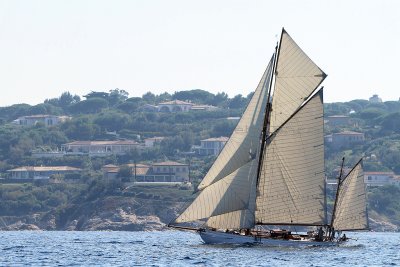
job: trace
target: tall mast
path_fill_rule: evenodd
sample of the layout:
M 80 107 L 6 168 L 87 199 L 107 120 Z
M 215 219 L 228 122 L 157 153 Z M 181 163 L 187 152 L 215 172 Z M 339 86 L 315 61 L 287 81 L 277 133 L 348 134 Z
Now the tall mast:
M 335 201 L 333 210 L 332 215 L 330 227 L 332 229 L 335 217 L 336 210 L 337 206 L 338 197 L 341 184 L 342 180 L 341 179 L 343 173 L 343 169 L 345 157 L 344 158 L 343 156 L 342 161 L 340 172 L 338 179 L 337 191 L 336 192 Z
M 267 138 L 267 134 L 269 122 L 270 113 L 272 105 L 271 104 L 271 93 L 272 89 L 273 79 L 275 75 L 277 61 L 278 53 L 278 43 L 275 48 L 273 63 L 272 77 L 269 86 L 267 97 L 267 104 L 265 109 L 265 113 L 263 126 L 262 133 L 261 146 L 259 155 L 259 159 L 257 169 L 257 174 L 256 185 L 258 189 L 259 180 L 261 172 L 261 167 L 263 159 L 265 144 Z M 282 29 L 283 33 L 284 29 Z M 281 33 L 281 37 L 282 39 L 282 35 Z

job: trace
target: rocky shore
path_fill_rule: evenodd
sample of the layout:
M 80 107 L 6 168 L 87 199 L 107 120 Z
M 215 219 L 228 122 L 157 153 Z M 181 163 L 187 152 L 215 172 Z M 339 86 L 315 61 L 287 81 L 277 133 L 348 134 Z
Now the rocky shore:
M 150 199 L 118 197 L 109 196 L 92 202 L 81 204 L 76 204 L 56 209 L 46 213 L 37 213 L 24 216 L 6 216 L 0 217 L 0 230 L 5 231 L 28 230 L 50 230 L 73 231 L 157 231 L 166 230 L 169 222 L 176 217 L 184 203 Z M 386 218 L 374 213 L 370 213 L 370 229 L 374 231 L 391 231 L 395 232 L 400 231 L 400 227 Z
M 167 229 L 166 225 L 176 216 L 180 203 L 170 203 L 152 200 L 122 198 L 114 197 L 107 197 L 107 198 L 81 205 L 72 205 L 45 213 L 37 213 L 24 216 L 6 216 L 0 217 L 0 230 L 4 231 L 27 230 L 55 230 L 78 231 L 100 231 L 104 230 L 119 231 L 157 231 Z

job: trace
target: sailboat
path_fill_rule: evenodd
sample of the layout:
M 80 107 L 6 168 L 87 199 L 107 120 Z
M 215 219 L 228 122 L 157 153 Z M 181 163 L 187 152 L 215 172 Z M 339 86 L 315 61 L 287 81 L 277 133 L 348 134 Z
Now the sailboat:
M 338 243 L 337 231 L 365 230 L 368 226 L 365 189 L 361 159 L 343 180 L 340 176 L 331 223 L 327 219 L 326 187 L 324 168 L 324 146 L 323 87 L 319 87 L 327 75 L 307 56 L 283 28 L 280 40 L 247 107 L 228 141 L 203 179 L 198 186 L 199 194 L 194 200 L 169 226 L 180 229 L 197 230 L 205 243 L 231 243 L 235 244 L 252 243 L 259 243 L 275 245 L 332 245 Z M 292 228 L 297 227 L 316 227 L 320 230 L 301 234 L 286 230 L 278 229 L 266 230 L 265 227 L 284 227 Z

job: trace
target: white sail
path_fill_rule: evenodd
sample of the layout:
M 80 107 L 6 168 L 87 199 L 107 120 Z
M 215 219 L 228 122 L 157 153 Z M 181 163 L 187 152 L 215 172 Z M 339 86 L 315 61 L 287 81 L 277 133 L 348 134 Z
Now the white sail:
M 271 58 L 267 68 L 263 75 L 255 92 L 246 109 L 228 141 L 222 150 L 212 166 L 204 178 L 199 185 L 197 189 L 201 190 L 213 183 L 227 176 L 248 162 L 250 158 L 255 156 L 260 145 L 260 137 L 264 121 L 265 113 L 265 109 L 267 102 L 267 93 L 272 76 L 273 58 Z
M 209 227 L 219 229 L 245 229 L 245 228 L 249 229 L 254 227 L 255 218 L 254 217 L 254 210 L 247 209 L 243 210 L 235 211 L 211 217 L 208 219 L 206 225 Z
M 337 230 L 362 230 L 368 228 L 368 223 L 366 207 L 366 195 L 363 170 L 362 170 L 361 160 L 352 170 L 342 182 L 339 188 L 336 210 L 334 216 L 333 227 Z
M 228 228 L 219 222 L 226 222 L 228 217 L 236 220 L 229 223 L 232 225 L 236 225 L 241 226 L 250 224 L 254 225 L 254 215 L 251 221 L 247 218 L 241 216 L 247 216 L 245 212 L 243 214 L 235 213 L 235 218 L 232 217 L 233 213 L 232 212 L 244 210 L 247 210 L 253 214 L 254 210 L 257 166 L 258 160 L 252 160 L 224 178 L 216 182 L 202 190 L 193 203 L 174 221 L 178 223 L 194 221 L 206 218 L 211 218 L 209 224 L 219 228 Z
M 325 220 L 324 207 L 324 148 L 323 125 L 323 112 L 322 89 L 315 95 L 310 100 L 267 140 L 267 145 L 263 159 L 258 188 L 256 215 L 256 222 L 263 224 L 290 224 L 313 225 L 323 225 Z
M 287 33 L 284 29 L 282 33 L 275 74 L 275 84 L 272 105 L 272 110 L 270 118 L 270 132 L 273 132 L 287 120 L 300 106 L 304 102 L 326 77 L 326 75 L 301 49 Z

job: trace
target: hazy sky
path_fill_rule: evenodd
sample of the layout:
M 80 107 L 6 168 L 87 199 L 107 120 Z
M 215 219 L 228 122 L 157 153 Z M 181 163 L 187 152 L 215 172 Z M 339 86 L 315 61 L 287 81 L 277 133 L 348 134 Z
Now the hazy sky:
M 283 26 L 303 49 L 328 75 L 324 83 L 326 102 L 348 101 L 354 99 L 367 99 L 376 92 L 383 100 L 398 100 L 400 96 L 400 0 L 345 0 L 341 1 L 305 0 L 249 1 L 219 0 L 179 1 L 175 0 L 109 1 L 94 0 L 36 1 L 0 0 L 0 107 L 19 103 L 38 104 L 49 98 L 59 97 L 62 92 L 68 91 L 81 96 L 91 91 L 107 91 L 117 88 L 126 90 L 130 96 L 140 96 L 149 91 L 157 93 L 195 89 L 202 89 L 215 93 L 224 91 L 231 97 L 238 94 L 246 95 L 255 89 L 273 51 Z

